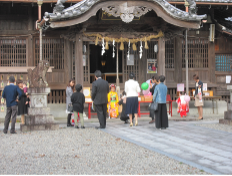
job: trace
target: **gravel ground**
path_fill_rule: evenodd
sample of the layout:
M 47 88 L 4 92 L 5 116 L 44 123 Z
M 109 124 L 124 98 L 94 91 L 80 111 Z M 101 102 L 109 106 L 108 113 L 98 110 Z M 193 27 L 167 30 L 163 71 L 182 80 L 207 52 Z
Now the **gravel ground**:
M 137 174 L 156 174 L 165 175 L 176 174 L 180 175 L 195 174 L 200 175 L 209 174 L 203 171 L 179 162 L 158 153 L 153 152 L 141 147 L 114 137 L 104 132 L 90 128 L 83 130 L 79 130 L 71 128 L 64 128 L 56 131 L 43 131 L 23 133 L 19 132 L 15 135 L 0 133 L 1 142 L 0 143 L 0 174 L 81 174 Z
M 228 132 L 232 132 L 232 126 L 223 124 L 219 124 L 219 122 L 217 123 L 209 123 L 195 124 L 198 126 L 204 127 L 217 130 Z

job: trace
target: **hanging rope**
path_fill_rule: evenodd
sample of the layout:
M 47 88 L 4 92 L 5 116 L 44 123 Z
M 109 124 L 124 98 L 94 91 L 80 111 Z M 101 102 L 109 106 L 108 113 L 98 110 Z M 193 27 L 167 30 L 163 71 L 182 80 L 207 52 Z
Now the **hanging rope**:
M 157 35 L 151 35 L 146 37 L 133 39 L 125 38 L 118 38 L 104 37 L 105 42 L 106 40 L 106 44 L 105 48 L 108 48 L 108 43 L 109 41 L 112 42 L 114 41 L 118 43 L 121 43 L 120 46 L 120 50 L 124 50 L 124 44 L 122 43 L 127 42 L 128 43 L 130 39 L 130 43 L 133 43 L 132 47 L 134 51 L 137 50 L 136 45 L 137 42 L 145 42 L 145 49 L 149 49 L 147 41 L 151 41 L 149 40 L 157 38 L 162 37 L 164 36 L 161 30 Z M 100 34 L 88 34 L 84 33 L 85 36 L 90 37 L 96 37 L 95 41 L 95 45 L 97 45 L 99 40 L 102 40 L 103 36 Z

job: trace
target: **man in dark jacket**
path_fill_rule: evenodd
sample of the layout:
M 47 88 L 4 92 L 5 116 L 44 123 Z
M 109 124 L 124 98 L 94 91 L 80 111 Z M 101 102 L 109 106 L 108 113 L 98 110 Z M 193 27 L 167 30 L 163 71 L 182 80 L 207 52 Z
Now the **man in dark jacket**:
M 96 127 L 96 129 L 103 128 L 103 130 L 106 126 L 106 121 L 107 103 L 108 103 L 107 96 L 109 92 L 109 87 L 108 82 L 102 79 L 101 76 L 101 71 L 97 70 L 95 72 L 95 77 L 96 81 L 93 82 L 92 87 L 92 92 L 91 97 L 94 103 L 98 118 L 99 119 L 100 127 Z
M 6 99 L 7 108 L 7 112 L 5 117 L 4 128 L 3 132 L 6 134 L 7 134 L 9 123 L 12 115 L 11 129 L 10 132 L 12 134 L 16 134 L 15 130 L 15 126 L 17 114 L 18 108 L 18 103 L 16 101 L 18 95 L 18 99 L 20 100 L 22 93 L 19 87 L 14 85 L 15 79 L 13 76 L 10 76 L 9 79 L 10 85 L 6 86 L 3 91 L 2 97 Z

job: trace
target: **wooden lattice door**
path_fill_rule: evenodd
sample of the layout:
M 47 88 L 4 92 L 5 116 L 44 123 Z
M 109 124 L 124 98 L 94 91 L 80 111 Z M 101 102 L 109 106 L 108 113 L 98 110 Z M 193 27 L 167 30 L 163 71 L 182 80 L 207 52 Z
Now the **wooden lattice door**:
M 127 81 L 129 79 L 129 75 L 132 71 L 135 74 L 136 80 L 139 80 L 139 54 L 138 50 L 134 51 L 133 50 L 131 46 L 130 49 L 130 54 L 134 59 L 134 64 L 132 65 L 127 65 L 128 61 L 127 53 L 128 51 L 128 46 L 126 43 L 124 46 L 123 55 L 122 53 L 123 67 L 123 82 Z M 139 44 L 137 44 L 137 48 L 139 48 Z

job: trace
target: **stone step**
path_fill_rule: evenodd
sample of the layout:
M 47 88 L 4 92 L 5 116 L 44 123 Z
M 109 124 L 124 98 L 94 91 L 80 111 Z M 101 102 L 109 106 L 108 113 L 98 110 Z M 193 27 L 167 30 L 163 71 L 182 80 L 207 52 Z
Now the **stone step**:
M 232 126 L 232 120 L 222 119 L 220 119 L 219 122 L 220 124 L 224 124 Z
M 232 111 L 225 111 L 224 114 L 224 119 L 231 120 L 232 120 Z
M 49 124 L 30 125 L 22 125 L 21 123 L 20 128 L 20 129 L 22 132 L 40 130 L 58 130 L 59 128 L 59 124 L 51 123 L 47 123 Z
M 37 107 L 33 108 L 35 107 L 31 107 L 29 108 L 28 109 L 28 115 L 32 115 L 33 116 L 38 114 L 43 115 L 50 115 L 50 108 L 48 107 Z
M 54 123 L 54 118 L 51 114 L 49 115 L 35 115 L 33 116 L 29 115 L 25 116 L 25 124 L 28 125 L 44 124 L 49 123 Z

